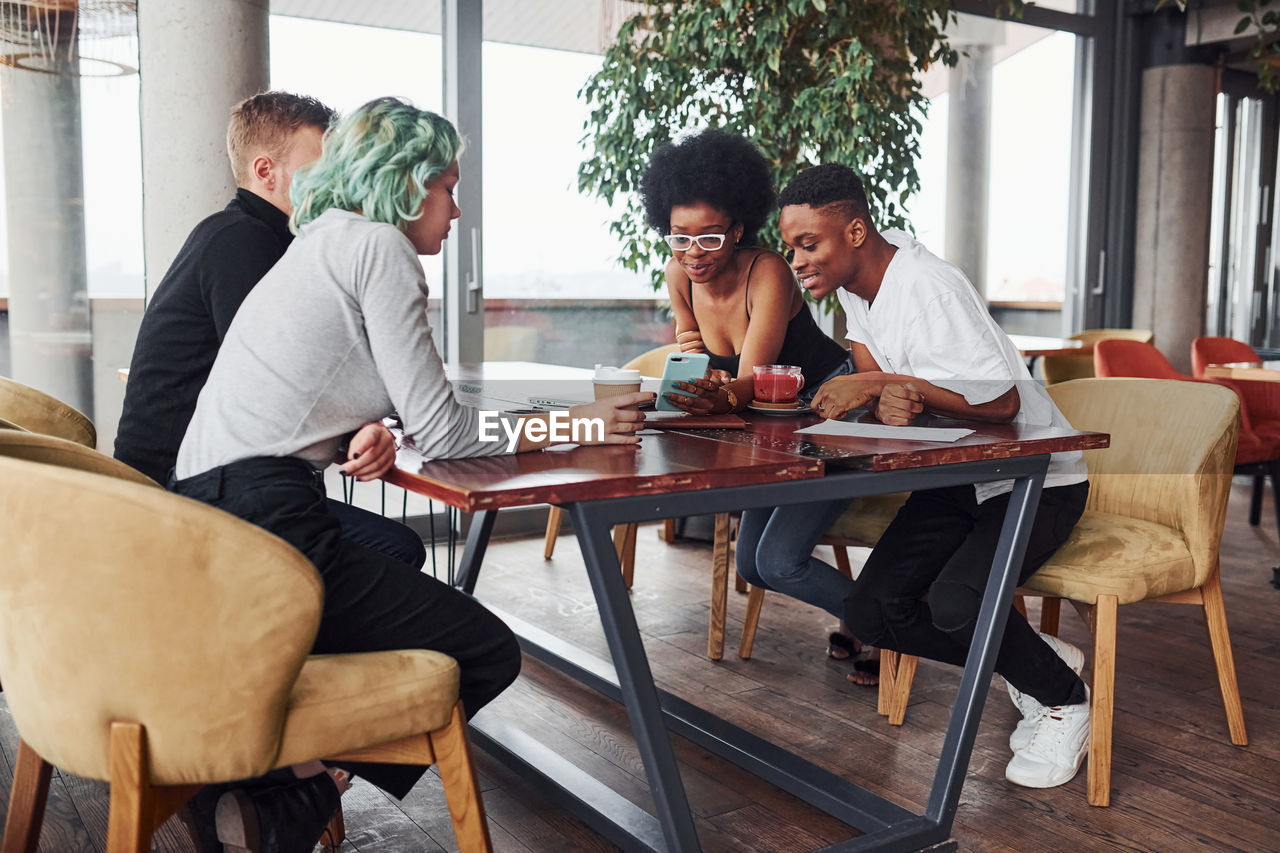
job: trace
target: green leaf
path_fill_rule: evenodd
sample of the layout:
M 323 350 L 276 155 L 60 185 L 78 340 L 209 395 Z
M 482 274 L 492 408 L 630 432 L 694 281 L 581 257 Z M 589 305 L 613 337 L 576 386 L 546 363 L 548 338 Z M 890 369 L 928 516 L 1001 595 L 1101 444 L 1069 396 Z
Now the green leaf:
M 609 230 L 618 240 L 619 262 L 627 269 L 648 272 L 660 288 L 666 255 L 647 227 L 635 189 L 653 151 L 680 130 L 696 125 L 719 125 L 752 138 L 771 162 L 781 187 L 803 166 L 826 160 L 845 162 L 865 173 L 868 192 L 888 225 L 905 225 L 901 203 L 920 187 L 916 167 L 922 118 L 928 106 L 913 75 L 933 62 L 954 65 L 958 57 L 940 27 L 956 17 L 945 0 L 867 0 L 839 5 L 821 0 L 719 0 L 647 0 L 620 29 L 616 41 L 606 49 L 600 68 L 578 93 L 588 108 L 583 140 L 585 156 L 578 173 L 579 190 L 607 201 L 615 212 Z M 776 222 L 769 223 L 760 236 L 766 245 L 779 246 Z M 997 0 L 998 8 L 1020 15 L 1022 0 Z

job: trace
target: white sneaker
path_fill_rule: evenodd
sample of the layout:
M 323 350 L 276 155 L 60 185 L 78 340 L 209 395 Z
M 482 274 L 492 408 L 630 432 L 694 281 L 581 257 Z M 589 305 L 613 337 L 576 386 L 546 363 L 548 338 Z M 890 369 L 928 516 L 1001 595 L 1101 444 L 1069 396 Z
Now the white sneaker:
M 1010 697 L 1022 715 L 1009 740 L 1010 749 L 1015 753 L 1026 747 L 1030 740 L 1035 723 L 1043 706 L 1031 696 L 1024 694 L 1011 685 L 1007 684 Z M 1079 648 L 1051 635 L 1041 633 L 1040 636 L 1059 657 L 1070 666 L 1077 676 L 1081 674 L 1084 663 L 1084 654 Z
M 1030 740 L 1024 748 L 1016 753 L 1006 769 L 1006 780 L 1022 786 L 1036 788 L 1056 787 L 1070 781 L 1076 775 L 1089 747 L 1090 721 L 1090 706 L 1086 687 L 1086 701 L 1079 704 L 1056 706 L 1044 706 L 1036 720 Z

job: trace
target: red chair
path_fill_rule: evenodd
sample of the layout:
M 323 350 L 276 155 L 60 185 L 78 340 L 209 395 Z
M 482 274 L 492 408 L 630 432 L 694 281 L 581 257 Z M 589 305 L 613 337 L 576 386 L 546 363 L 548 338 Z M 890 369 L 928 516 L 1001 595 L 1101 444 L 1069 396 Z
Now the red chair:
M 1095 373 L 1099 377 L 1128 377 L 1165 379 L 1219 384 L 1231 388 L 1241 399 L 1239 441 L 1237 449 L 1235 470 L 1237 474 L 1250 475 L 1254 478 L 1249 520 L 1252 526 L 1260 524 L 1263 478 L 1270 474 L 1278 529 L 1280 531 L 1280 395 L 1270 390 L 1246 389 L 1246 385 L 1269 385 L 1267 383 L 1188 376 L 1177 371 L 1154 345 L 1124 340 L 1104 340 L 1094 346 Z M 1204 364 L 1260 360 L 1248 345 L 1222 338 L 1199 338 L 1193 345 L 1193 369 L 1202 373 Z M 1202 341 L 1225 341 L 1245 348 L 1252 357 L 1241 357 L 1238 349 L 1232 348 L 1232 357 L 1219 357 L 1227 348 L 1217 349 L 1212 343 L 1201 347 L 1202 356 L 1214 355 L 1207 361 L 1197 362 L 1196 347 Z M 1259 405 L 1256 413 L 1264 420 L 1255 422 L 1251 398 Z
M 1233 379 L 1231 381 L 1242 398 L 1242 402 L 1255 431 L 1262 435 L 1280 439 L 1280 383 Z M 1245 362 L 1262 362 L 1260 355 L 1246 343 L 1227 337 L 1200 337 L 1193 340 L 1191 354 L 1193 375 L 1204 378 L 1206 365 Z M 1250 524 L 1257 527 L 1260 520 L 1263 484 L 1261 475 L 1254 477 L 1250 513 Z

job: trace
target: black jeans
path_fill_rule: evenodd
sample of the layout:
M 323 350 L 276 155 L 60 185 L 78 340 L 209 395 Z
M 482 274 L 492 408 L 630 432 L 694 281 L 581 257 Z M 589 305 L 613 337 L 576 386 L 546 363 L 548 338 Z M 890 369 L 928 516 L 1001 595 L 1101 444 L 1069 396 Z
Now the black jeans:
M 426 560 L 426 549 L 421 537 L 406 525 L 380 515 L 334 499 L 328 499 L 328 510 L 340 523 L 343 538 L 356 544 L 390 556 L 416 569 L 422 569 Z
M 321 654 L 367 652 L 416 648 L 438 651 L 453 657 L 460 666 L 460 697 L 467 715 L 473 716 L 515 680 L 522 664 L 519 645 L 510 628 L 475 599 L 395 559 L 345 539 L 338 521 L 331 515 L 321 479 L 306 461 L 290 457 L 246 459 L 175 483 L 175 492 L 210 504 L 274 533 L 298 549 L 316 566 L 324 585 L 323 615 L 312 653 Z M 396 797 L 405 796 L 426 768 L 362 764 L 351 769 Z
M 966 659 L 1009 500 L 1008 493 L 977 503 L 973 486 L 969 485 L 914 492 L 877 543 L 845 602 L 845 620 L 859 640 L 872 645 L 962 666 Z M 1046 705 L 1083 703 L 1086 694 L 1082 681 L 1038 636 L 1023 616 L 1011 608 L 994 669 L 1016 688 Z M 1043 565 L 1069 536 L 1084 509 L 1088 492 L 1088 482 L 1043 490 L 1032 527 L 1019 577 L 1020 584 Z

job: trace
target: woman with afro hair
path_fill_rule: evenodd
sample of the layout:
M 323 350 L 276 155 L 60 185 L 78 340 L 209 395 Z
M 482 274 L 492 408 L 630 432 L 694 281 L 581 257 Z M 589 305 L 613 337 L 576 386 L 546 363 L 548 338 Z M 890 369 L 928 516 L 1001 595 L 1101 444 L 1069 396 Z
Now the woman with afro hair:
M 761 152 L 747 139 L 718 129 L 707 129 L 681 137 L 655 151 L 639 186 L 648 222 L 674 252 L 664 272 L 681 351 L 709 354 L 710 377 L 680 387 L 698 396 L 670 395 L 672 403 L 694 414 L 741 411 L 752 399 L 754 366 L 783 363 L 800 367 L 806 381 L 801 397 L 806 401 L 828 379 L 855 372 L 849 352 L 823 333 L 815 323 L 788 262 L 783 257 L 758 243 L 757 234 L 776 204 L 770 167 Z M 737 541 L 737 570 L 750 584 L 782 592 L 840 617 L 852 580 L 811 554 L 819 536 L 840 514 L 848 502 L 828 503 L 743 511 Z M 858 646 L 843 626 L 830 639 L 829 654 L 841 658 L 852 656 Z M 825 521 L 813 519 L 813 512 L 823 513 Z

